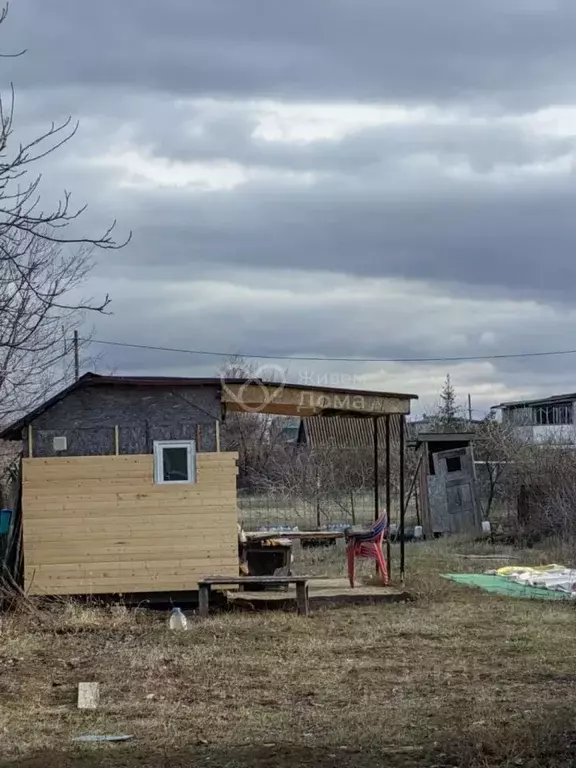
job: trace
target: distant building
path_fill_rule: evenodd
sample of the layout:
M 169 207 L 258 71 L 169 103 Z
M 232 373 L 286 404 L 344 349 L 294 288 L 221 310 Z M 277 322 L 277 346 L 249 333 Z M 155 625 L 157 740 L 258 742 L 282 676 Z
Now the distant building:
M 574 405 L 576 401 L 576 393 L 572 393 L 531 400 L 507 402 L 494 406 L 494 410 L 501 410 L 502 424 L 512 428 L 517 436 L 530 442 L 539 443 L 551 442 L 570 445 L 576 443 L 576 431 L 574 425 Z

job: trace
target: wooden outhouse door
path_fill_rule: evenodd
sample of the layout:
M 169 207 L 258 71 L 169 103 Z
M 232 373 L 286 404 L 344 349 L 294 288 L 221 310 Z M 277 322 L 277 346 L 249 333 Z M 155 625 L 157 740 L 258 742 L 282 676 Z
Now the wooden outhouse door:
M 476 491 L 474 468 L 472 454 L 468 448 L 459 448 L 440 452 L 434 455 L 435 484 L 439 492 L 436 497 L 436 503 L 431 511 L 434 529 L 447 533 L 471 533 L 481 530 L 481 519 Z

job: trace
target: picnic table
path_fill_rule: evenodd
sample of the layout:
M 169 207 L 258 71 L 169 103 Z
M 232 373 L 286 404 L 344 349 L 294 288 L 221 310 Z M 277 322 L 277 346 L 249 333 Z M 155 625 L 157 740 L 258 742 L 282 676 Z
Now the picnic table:
M 199 615 L 206 618 L 209 614 L 209 606 L 212 586 L 237 585 L 242 589 L 251 585 L 282 585 L 295 584 L 296 592 L 297 611 L 301 615 L 307 616 L 309 612 L 308 576 L 252 576 L 240 577 L 222 576 L 206 577 L 198 581 L 199 595 Z

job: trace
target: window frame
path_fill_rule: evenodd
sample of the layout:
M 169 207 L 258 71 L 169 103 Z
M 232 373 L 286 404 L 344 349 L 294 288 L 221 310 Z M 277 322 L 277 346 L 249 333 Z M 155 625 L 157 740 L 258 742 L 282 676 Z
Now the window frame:
M 153 445 L 154 479 L 154 484 L 169 485 L 192 485 L 197 482 L 196 471 L 196 441 L 192 439 L 190 440 L 162 440 L 154 441 Z M 164 458 L 163 453 L 165 448 L 184 448 L 187 452 L 187 459 L 188 479 L 184 480 L 164 480 Z
M 574 419 L 573 406 L 572 402 L 560 402 L 562 403 L 543 404 L 533 407 L 533 422 L 534 426 L 568 426 L 573 424 Z

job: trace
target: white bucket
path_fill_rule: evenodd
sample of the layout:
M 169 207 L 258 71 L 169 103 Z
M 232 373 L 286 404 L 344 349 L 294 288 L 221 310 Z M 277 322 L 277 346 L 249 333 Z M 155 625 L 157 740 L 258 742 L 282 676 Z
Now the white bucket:
M 417 539 L 421 539 L 423 536 L 423 527 L 421 526 L 415 526 L 414 531 L 414 538 Z
M 487 533 L 488 535 L 491 531 L 491 525 L 489 521 L 482 521 L 482 529 L 483 533 Z

